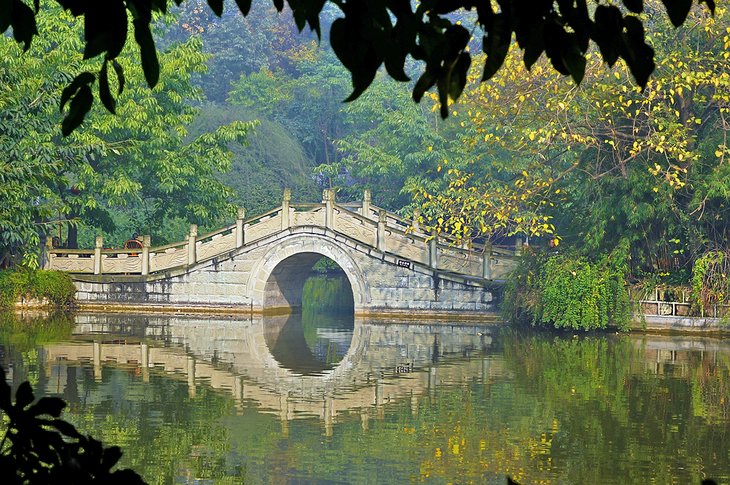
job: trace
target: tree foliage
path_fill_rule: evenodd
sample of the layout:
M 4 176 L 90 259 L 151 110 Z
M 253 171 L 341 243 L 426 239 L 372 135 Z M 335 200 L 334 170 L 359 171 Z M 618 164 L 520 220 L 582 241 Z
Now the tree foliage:
M 550 0 L 507 0 L 488 2 L 427 0 L 413 4 L 403 0 L 356 1 L 286 0 L 299 31 L 307 27 L 321 36 L 320 14 L 329 2 L 340 10 L 330 28 L 330 42 L 340 61 L 351 74 L 353 90 L 347 100 L 355 99 L 367 89 L 382 65 L 395 80 L 410 81 L 404 67 L 409 56 L 423 63 L 423 69 L 413 87 L 413 97 L 418 102 L 428 89 L 436 87 L 443 117 L 447 115 L 449 99 L 457 99 L 465 87 L 471 62 L 470 43 L 475 34 L 482 36 L 483 65 L 482 80 L 491 79 L 502 67 L 514 35 L 521 50 L 524 65 L 530 68 L 544 52 L 555 71 L 571 77 L 578 83 L 583 79 L 590 45 L 594 42 L 606 64 L 612 65 L 622 58 L 638 85 L 645 86 L 654 68 L 654 50 L 647 42 L 641 14 L 644 10 L 644 0 L 623 0 L 621 5 L 605 1 L 590 9 L 587 1 L 565 2 Z M 170 2 L 162 0 L 148 2 L 115 0 L 104 4 L 58 0 L 61 6 L 84 21 L 83 55 L 85 59 L 101 57 L 101 65 L 96 73 L 86 70 L 76 75 L 64 90 L 60 106 L 69 106 L 62 133 L 68 134 L 81 123 L 93 104 L 92 86 L 97 85 L 99 99 L 110 112 L 116 111 L 114 91 L 120 94 L 124 87 L 124 66 L 117 61 L 128 42 L 130 22 L 135 43 L 139 46 L 139 59 L 147 84 L 153 88 L 160 79 L 160 64 L 151 26 L 157 13 L 166 13 Z M 41 3 L 35 2 L 32 8 L 20 0 L 11 0 L 11 7 L 0 12 L 0 27 L 13 29 L 14 38 L 27 50 L 38 33 L 36 19 Z M 685 0 L 680 2 L 663 1 L 666 12 L 673 25 L 682 25 L 694 2 Z M 217 16 L 223 15 L 224 0 L 208 0 L 209 9 Z M 238 9 L 245 17 L 251 9 L 252 0 L 236 0 Z M 284 10 L 285 0 L 273 0 L 277 11 Z M 714 11 L 714 0 L 698 0 Z M 462 21 L 472 24 L 468 29 Z
M 508 284 L 506 298 L 507 303 L 504 308 L 505 315 L 510 321 L 535 325 L 545 325 L 557 328 L 588 330 L 605 329 L 609 327 L 625 329 L 629 325 L 632 315 L 630 299 L 625 283 L 628 271 L 628 244 L 624 244 L 609 254 L 592 260 L 576 254 L 527 254 Z
M 313 169 L 327 186 L 338 188 L 343 198 L 360 199 L 363 189 L 371 189 L 374 203 L 391 210 L 400 210 L 411 203 L 410 194 L 406 188 L 413 177 L 428 178 L 428 173 L 435 169 L 442 154 L 440 148 L 446 144 L 438 128 L 438 121 L 431 113 L 426 104 L 416 105 L 410 102 L 407 91 L 386 76 L 378 76 L 369 90 L 342 110 L 346 130 L 340 138 L 334 140 L 338 155 L 331 160 Z
M 715 314 L 716 305 L 726 305 L 730 299 L 730 285 L 728 275 L 730 271 L 730 260 L 726 251 L 714 250 L 706 253 L 696 260 L 693 269 L 692 280 L 693 300 L 702 316 L 720 316 L 727 317 L 727 314 Z
M 216 224 L 219 218 L 231 216 L 230 190 L 218 180 L 218 174 L 227 170 L 230 163 L 229 142 L 244 141 L 246 133 L 254 126 L 250 123 L 233 122 L 193 137 L 189 135 L 187 127 L 198 113 L 190 102 L 200 98 L 200 91 L 191 86 L 191 74 L 205 70 L 205 57 L 200 51 L 200 43 L 194 39 L 174 46 L 162 53 L 164 80 L 153 90 L 147 89 L 145 80 L 133 71 L 125 80 L 126 90 L 115 100 L 118 117 L 101 109 L 90 123 L 63 138 L 58 127 L 59 88 L 89 65 L 83 62 L 69 63 L 68 58 L 82 42 L 81 26 L 59 8 L 53 11 L 44 3 L 44 10 L 37 15 L 37 27 L 42 34 L 22 56 L 17 45 L 7 37 L 0 38 L 0 85 L 10 87 L 0 92 L 0 143 L 6 156 L 0 164 L 0 257 L 9 263 L 22 258 L 30 265 L 35 259 L 41 234 L 58 233 L 58 226 L 68 226 L 69 245 L 75 246 L 76 226 L 81 222 L 94 229 L 88 240 L 100 231 L 124 240 L 134 232 L 154 233 L 164 238 L 160 229 L 165 220 L 178 217 L 197 224 Z M 135 54 L 126 49 L 115 61 L 129 67 Z
M 589 53 L 583 82 L 579 87 L 554 76 L 546 61 L 537 61 L 528 72 L 516 51 L 505 57 L 505 69 L 496 74 L 490 83 L 471 83 L 451 109 L 461 126 L 458 143 L 463 147 L 462 161 L 449 159 L 444 167 L 451 178 L 449 190 L 416 187 L 415 193 L 424 201 L 436 200 L 444 223 L 429 222 L 441 230 L 465 237 L 488 236 L 495 223 L 484 223 L 485 202 L 505 192 L 511 195 L 494 206 L 519 208 L 509 215 L 509 232 L 542 235 L 555 240 L 552 231 L 587 254 L 608 253 L 626 237 L 634 249 L 633 264 L 640 271 L 661 271 L 682 265 L 712 248 L 724 246 L 728 236 L 726 175 L 728 87 L 727 56 L 729 18 L 726 8 L 718 7 L 714 18 L 695 10 L 676 32 L 653 14 L 655 30 L 646 37 L 658 49 L 657 69 L 644 90 L 633 88 L 628 67 L 619 62 L 611 73 L 603 70 L 600 57 Z M 664 7 L 658 2 L 644 2 L 648 15 Z M 471 72 L 475 82 L 480 73 Z

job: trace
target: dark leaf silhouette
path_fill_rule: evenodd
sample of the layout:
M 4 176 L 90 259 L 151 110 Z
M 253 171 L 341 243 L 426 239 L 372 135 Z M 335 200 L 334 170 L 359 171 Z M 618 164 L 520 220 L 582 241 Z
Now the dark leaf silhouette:
M 0 444 L 0 468 L 3 472 L 3 483 L 20 484 L 77 483 L 95 483 L 132 485 L 144 483 L 140 476 L 130 469 L 111 471 L 122 456 L 121 450 L 115 446 L 105 448 L 100 441 L 80 435 L 72 425 L 58 418 L 66 404 L 62 399 L 45 397 L 33 404 L 34 397 L 31 385 L 26 381 L 19 386 L 15 394 L 15 404 L 11 398 L 11 390 L 5 379 L 4 369 L 0 368 L 0 411 L 6 414 L 8 418 L 5 433 Z

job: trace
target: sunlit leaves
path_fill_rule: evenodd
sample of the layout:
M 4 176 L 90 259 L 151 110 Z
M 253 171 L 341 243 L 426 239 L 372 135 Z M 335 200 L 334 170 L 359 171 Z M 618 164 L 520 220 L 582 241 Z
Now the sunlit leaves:
M 574 242 L 595 249 L 613 245 L 621 235 L 632 238 L 637 246 L 647 245 L 647 252 L 662 252 L 671 231 L 695 231 L 698 226 L 713 228 L 704 239 L 681 238 L 699 244 L 716 244 L 723 240 L 726 200 L 717 199 L 730 193 L 722 180 L 727 171 L 709 168 L 726 157 L 727 108 L 730 103 L 730 77 L 726 59 L 728 19 L 725 9 L 719 7 L 711 20 L 702 12 L 692 11 L 676 34 L 656 21 L 646 41 L 657 48 L 656 71 L 643 90 L 638 90 L 631 81 L 632 72 L 615 44 L 598 42 L 603 58 L 589 53 L 586 64 L 573 69 L 585 73 L 580 88 L 554 74 L 543 58 L 526 71 L 521 53 L 514 49 L 505 57 L 503 67 L 487 83 L 478 83 L 482 73 L 473 68 L 468 75 L 471 83 L 451 109 L 463 118 L 460 142 L 465 153 L 475 159 L 473 168 L 459 166 L 475 195 L 471 196 L 461 187 L 450 186 L 443 197 L 454 201 L 439 201 L 436 192 L 427 191 L 443 210 L 442 232 L 460 231 L 465 237 L 463 226 L 470 222 L 473 235 L 483 231 L 475 205 L 464 201 L 495 198 L 495 179 L 515 191 L 530 186 L 520 184 L 520 169 L 526 166 L 531 178 L 545 182 L 554 190 L 536 214 L 552 216 L 558 234 L 571 233 Z M 599 6 L 596 10 L 597 26 L 608 39 L 615 34 L 644 36 L 643 27 L 634 19 L 626 19 L 617 6 Z M 635 12 L 640 7 L 650 14 L 665 8 L 660 2 L 627 2 Z M 562 51 L 548 52 L 550 63 L 564 62 Z M 494 166 L 491 179 L 476 174 L 479 167 Z M 520 202 L 539 201 L 526 192 L 512 197 Z M 501 190 L 500 208 L 512 207 Z M 612 70 L 606 71 L 602 61 L 616 62 Z M 715 219 L 700 215 L 711 208 Z M 514 230 L 528 228 L 515 222 Z M 494 215 L 505 213 L 494 206 Z M 643 56 L 639 50 L 630 55 Z
M 496 239 L 517 234 L 532 236 L 544 236 L 551 235 L 556 231 L 550 217 L 544 210 L 549 205 L 550 191 L 550 182 L 532 178 L 526 170 L 513 179 L 507 181 L 489 177 L 485 179 L 476 179 L 472 174 L 456 169 L 447 169 L 448 188 L 433 193 L 425 188 L 416 193 L 415 197 L 422 207 L 421 226 L 435 234 L 443 234 L 455 238 L 457 244 L 468 243 L 475 238 Z

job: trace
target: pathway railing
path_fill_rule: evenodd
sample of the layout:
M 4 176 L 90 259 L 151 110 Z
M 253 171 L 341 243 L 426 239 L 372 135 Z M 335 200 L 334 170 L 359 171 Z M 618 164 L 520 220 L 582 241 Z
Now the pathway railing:
M 418 213 L 412 222 L 371 204 L 370 191 L 365 191 L 363 200 L 357 203 L 337 204 L 334 190 L 324 190 L 322 203 L 291 204 L 291 190 L 286 188 L 281 206 L 262 214 L 246 219 L 244 210 L 240 208 L 234 224 L 200 236 L 196 225 L 191 225 L 186 240 L 152 248 L 150 236 L 143 236 L 142 249 L 108 249 L 103 247 L 103 237 L 97 237 L 94 250 L 47 248 L 46 268 L 84 274 L 112 274 L 147 275 L 187 267 L 277 235 L 286 235 L 291 228 L 314 227 L 339 234 L 360 245 L 394 257 L 397 264 L 410 267 L 414 263 L 429 267 L 435 270 L 488 279 L 501 279 L 514 265 L 514 259 L 521 249 L 519 243 L 516 248 L 497 247 L 490 245 L 457 246 L 451 239 L 432 237 L 419 229 Z
M 635 292 L 632 299 L 638 303 L 640 311 L 645 317 L 655 316 L 662 317 L 693 317 L 726 319 L 730 318 L 730 305 L 722 304 L 713 304 L 703 308 L 697 302 L 693 300 L 691 287 L 674 286 L 674 287 L 657 286 L 649 292 L 638 292 L 638 297 Z

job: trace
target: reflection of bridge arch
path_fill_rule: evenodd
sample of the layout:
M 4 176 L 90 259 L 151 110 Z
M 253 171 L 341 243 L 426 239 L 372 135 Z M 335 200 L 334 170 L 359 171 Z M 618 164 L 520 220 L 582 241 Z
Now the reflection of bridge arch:
M 336 367 L 349 350 L 352 339 L 354 327 L 354 316 L 343 314 L 333 318 L 325 314 L 318 314 L 314 313 L 305 318 L 303 314 L 291 314 L 287 319 L 279 319 L 275 322 L 267 321 L 264 331 L 265 339 L 271 355 L 283 367 L 288 368 L 303 375 L 312 374 L 318 374 Z M 308 341 L 306 333 L 309 333 L 310 338 Z
M 481 352 L 492 343 L 484 327 L 441 325 L 379 325 L 357 322 L 349 351 L 336 367 L 316 375 L 300 375 L 280 365 L 267 348 L 265 333 L 282 326 L 277 321 L 288 317 L 268 317 L 254 316 L 247 320 L 196 319 L 159 316 L 147 318 L 147 343 L 132 344 L 76 342 L 69 344 L 53 344 L 46 346 L 44 352 L 48 364 L 66 365 L 62 361 L 93 362 L 96 374 L 100 379 L 102 364 L 106 362 L 139 366 L 143 377 L 155 369 L 164 371 L 170 375 L 186 378 L 192 394 L 200 383 L 229 392 L 238 404 L 248 401 L 256 402 L 258 409 L 278 414 L 285 420 L 301 417 L 318 416 L 328 424 L 340 413 L 362 410 L 396 400 L 405 399 L 431 391 L 442 377 L 450 381 L 461 380 L 458 376 L 485 377 L 495 369 L 484 368 L 484 359 L 467 361 L 457 366 L 433 367 L 434 354 L 460 356 L 469 351 Z M 77 326 L 76 335 L 90 333 L 95 339 L 103 339 L 103 331 L 113 330 L 116 336 L 130 318 L 122 316 L 91 317 L 81 315 L 80 320 L 89 319 L 94 324 Z M 164 339 L 165 346 L 156 346 L 154 340 Z M 105 328 L 92 318 L 104 319 Z M 53 389 L 63 388 L 59 383 L 53 383 Z M 404 366 L 404 373 L 395 369 Z M 438 339 L 438 345 L 434 347 L 434 338 Z
M 309 275 L 314 264 L 323 256 L 329 258 L 341 268 L 350 283 L 356 312 L 370 301 L 369 287 L 361 269 L 353 257 L 332 239 L 317 234 L 299 233 L 279 240 L 269 248 L 262 258 L 257 261 L 250 274 L 246 288 L 253 308 L 261 309 L 292 308 L 300 307 L 304 281 Z
M 334 368 L 313 374 L 303 375 L 282 365 L 273 355 L 267 341 L 271 341 L 271 332 L 280 330 L 289 316 L 283 315 L 252 319 L 238 334 L 242 338 L 221 343 L 217 349 L 218 359 L 231 365 L 231 370 L 250 379 L 263 389 L 300 401 L 320 402 L 325 398 L 337 395 L 345 395 L 367 384 L 370 380 L 374 370 L 380 366 L 369 361 L 367 354 L 370 349 L 371 326 L 356 323 L 349 349 L 343 358 Z M 392 368 L 396 365 L 404 363 L 405 359 L 397 360 L 382 357 L 375 357 L 386 367 Z M 195 337 L 188 340 L 189 350 L 196 354 L 203 349 L 196 348 Z M 180 334 L 186 332 L 187 328 L 179 327 Z

